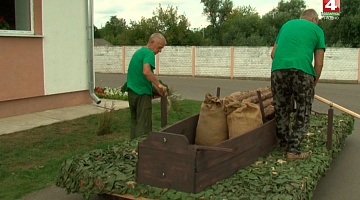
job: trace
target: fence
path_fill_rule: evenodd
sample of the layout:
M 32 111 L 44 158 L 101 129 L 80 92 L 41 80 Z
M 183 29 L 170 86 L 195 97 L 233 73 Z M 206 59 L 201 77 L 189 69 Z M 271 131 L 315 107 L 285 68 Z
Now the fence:
M 166 46 L 161 53 L 156 56 L 156 75 L 163 75 L 200 76 L 213 77 L 236 78 L 270 78 L 271 60 L 270 55 L 271 47 L 218 47 L 214 46 L 206 47 L 202 46 L 198 47 L 192 46 Z M 322 70 L 321 80 L 331 80 L 360 82 L 360 49 L 348 48 L 327 48 L 325 54 L 323 72 Z M 117 46 L 113 47 L 105 46 L 96 46 L 94 49 L 94 62 L 95 72 L 106 73 L 121 73 L 126 74 L 129 62 L 132 55 L 141 46 L 125 46 L 121 47 Z

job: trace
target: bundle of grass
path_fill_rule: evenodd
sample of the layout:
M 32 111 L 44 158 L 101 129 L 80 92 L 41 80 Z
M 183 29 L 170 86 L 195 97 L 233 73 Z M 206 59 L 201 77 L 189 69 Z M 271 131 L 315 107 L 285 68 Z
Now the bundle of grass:
M 100 136 L 113 133 L 112 132 L 112 127 L 114 116 L 113 117 L 114 109 L 114 102 L 112 102 L 112 104 L 110 108 L 107 108 L 106 103 L 104 106 L 104 112 L 99 116 L 99 120 L 97 129 L 96 130 L 96 134 Z

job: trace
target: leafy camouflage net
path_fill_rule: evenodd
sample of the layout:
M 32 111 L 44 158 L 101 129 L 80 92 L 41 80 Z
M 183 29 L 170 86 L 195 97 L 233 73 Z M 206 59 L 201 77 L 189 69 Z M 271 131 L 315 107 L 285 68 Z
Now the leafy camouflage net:
M 327 115 L 321 114 L 313 114 L 311 117 L 311 126 L 307 137 L 302 143 L 304 151 L 309 150 L 314 151 L 308 159 L 304 160 L 287 162 L 285 158 L 284 153 L 279 147 L 275 149 L 267 155 L 258 159 L 258 161 L 247 167 L 240 170 L 231 176 L 218 182 L 199 193 L 195 194 L 186 193 L 164 188 L 159 188 L 135 183 L 135 173 L 137 158 L 137 144 L 142 138 L 131 142 L 125 141 L 115 146 L 109 147 L 106 149 L 97 149 L 83 155 L 76 156 L 71 159 L 66 160 L 62 165 L 56 181 L 56 185 L 66 189 L 68 193 L 82 193 L 85 199 L 89 199 L 92 194 L 129 194 L 135 197 L 142 197 L 152 199 L 237 199 L 307 199 L 311 199 L 316 186 L 317 182 L 325 173 L 329 169 L 332 159 L 337 156 L 342 149 L 343 143 L 347 136 L 351 134 L 354 128 L 354 118 L 349 115 L 344 114 L 334 116 L 333 142 L 332 150 L 327 150 L 326 145 L 327 119 Z

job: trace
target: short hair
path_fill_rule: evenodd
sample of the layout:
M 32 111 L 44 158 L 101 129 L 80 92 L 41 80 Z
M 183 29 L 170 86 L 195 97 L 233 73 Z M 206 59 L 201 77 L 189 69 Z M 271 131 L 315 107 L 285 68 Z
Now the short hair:
M 305 10 L 301 15 L 300 18 L 303 19 L 310 19 L 314 18 L 318 19 L 318 15 L 316 11 L 313 9 L 309 9 Z
M 155 40 L 163 40 L 166 45 L 166 40 L 164 36 L 160 33 L 153 33 L 150 37 L 148 42 L 150 43 Z

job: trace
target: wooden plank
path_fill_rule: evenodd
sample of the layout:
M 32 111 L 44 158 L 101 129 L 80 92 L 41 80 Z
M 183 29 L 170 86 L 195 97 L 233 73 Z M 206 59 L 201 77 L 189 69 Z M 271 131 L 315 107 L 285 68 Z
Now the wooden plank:
M 167 101 L 167 97 L 165 96 L 161 96 L 161 98 L 159 99 L 161 99 L 160 103 L 161 107 L 161 127 L 165 127 L 166 126 L 168 122 L 167 121 L 167 106 L 168 102 Z
M 258 103 L 259 105 L 262 117 L 262 122 L 265 123 L 267 121 L 264 110 L 264 107 L 261 95 L 261 91 L 257 91 L 257 94 L 259 103 Z
M 185 119 L 178 122 L 169 127 L 166 128 L 160 131 L 161 132 L 165 132 L 177 134 L 184 135 L 187 137 L 189 145 L 190 144 L 194 144 L 195 142 L 195 138 L 197 125 L 199 117 L 199 114 L 197 114 Z
M 164 188 L 170 188 L 181 191 L 188 192 L 193 192 L 195 187 L 194 179 L 195 169 L 195 161 L 196 153 L 195 151 L 191 152 L 189 150 L 188 154 L 178 154 L 171 152 L 167 152 L 145 148 L 141 148 L 139 151 L 139 156 L 137 165 L 136 176 L 136 182 L 153 186 Z
M 278 142 L 270 141 L 268 143 L 260 147 L 254 146 L 246 151 L 243 152 L 236 157 L 233 157 L 221 163 L 203 171 L 195 174 L 195 178 L 196 186 L 195 193 L 199 192 L 203 190 L 221 180 L 230 176 L 239 170 L 255 162 L 258 158 L 258 157 L 266 155 L 270 151 L 276 147 L 277 143 Z
M 98 195 L 100 199 L 107 200 L 149 200 L 151 199 L 140 197 L 134 197 L 133 195 L 127 194 L 122 195 L 116 194 L 100 194 Z
M 196 151 L 192 149 L 189 145 L 189 143 L 186 136 L 177 134 L 162 132 L 151 132 L 145 140 L 141 141 L 138 145 L 139 149 L 142 148 L 152 149 L 156 150 L 160 150 L 166 152 L 171 152 L 181 154 L 187 154 L 189 151 L 192 152 Z
M 196 165 L 196 172 L 201 172 L 208 169 L 220 164 L 234 157 L 239 157 L 243 152 L 255 147 L 259 148 L 265 145 L 269 145 L 277 142 L 275 124 L 275 118 L 262 126 L 247 133 L 225 141 L 218 144 L 214 147 L 231 148 L 235 149 L 234 153 L 219 152 L 215 152 L 203 151 L 199 152 Z M 255 154 L 253 156 L 257 158 Z
M 158 132 L 151 132 L 146 140 L 139 142 L 139 157 L 137 165 L 136 174 L 137 182 L 163 188 L 168 188 L 191 193 L 199 192 L 209 186 L 229 176 L 241 168 L 245 167 L 257 160 L 259 156 L 267 154 L 270 150 L 274 148 L 278 142 L 275 130 L 275 119 L 272 119 L 260 127 L 249 132 L 226 141 L 222 142 L 217 145 L 210 147 L 194 145 L 195 135 L 199 115 L 194 115 Z

